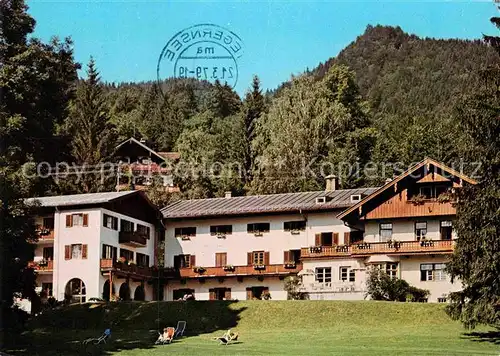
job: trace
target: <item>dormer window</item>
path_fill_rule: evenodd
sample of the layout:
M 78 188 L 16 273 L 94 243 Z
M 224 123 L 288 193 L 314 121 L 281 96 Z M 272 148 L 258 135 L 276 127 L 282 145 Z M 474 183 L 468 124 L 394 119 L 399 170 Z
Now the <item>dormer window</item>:
M 326 197 L 324 196 L 320 196 L 322 197 L 317 197 L 316 200 L 316 204 L 321 204 L 326 203 Z
M 351 202 L 357 202 L 361 201 L 361 195 L 359 194 L 354 194 L 356 195 L 351 195 Z

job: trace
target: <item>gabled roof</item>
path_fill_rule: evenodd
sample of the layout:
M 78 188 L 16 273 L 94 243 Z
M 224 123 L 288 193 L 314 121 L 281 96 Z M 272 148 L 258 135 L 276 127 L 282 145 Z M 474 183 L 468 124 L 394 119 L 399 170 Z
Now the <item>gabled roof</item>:
M 212 217 L 232 215 L 233 216 L 238 215 L 287 212 L 333 210 L 336 209 L 343 209 L 352 205 L 351 199 L 351 195 L 366 195 L 371 193 L 377 188 L 362 188 L 358 189 L 350 189 L 330 191 L 323 191 L 262 195 L 221 198 L 199 199 L 179 201 L 168 206 L 162 209 L 163 216 L 167 219 Z M 325 203 L 316 203 L 316 198 L 325 196 L 327 198 Z
M 162 161 L 164 161 L 166 157 L 164 157 L 146 145 L 142 143 L 136 139 L 132 137 L 122 142 L 122 143 L 116 146 L 115 150 L 117 151 L 123 146 L 127 144 L 135 144 L 139 146 L 149 152 L 156 157 Z
M 458 178 L 470 184 L 477 184 L 477 182 L 463 174 L 458 172 L 447 166 L 437 161 L 430 158 L 425 158 L 424 160 L 416 164 L 400 175 L 361 200 L 361 201 L 347 209 L 337 216 L 337 218 L 342 219 L 364 206 L 365 204 L 389 189 L 398 185 L 396 184 L 409 176 L 413 173 L 425 166 L 430 169 L 430 165 L 436 167 L 450 175 Z M 438 175 L 441 177 L 443 175 Z
M 135 194 L 140 194 L 140 191 L 122 191 L 120 192 L 110 192 L 96 193 L 80 194 L 56 196 L 29 198 L 24 201 L 28 204 L 35 204 L 39 201 L 40 207 L 58 207 L 67 206 L 90 205 L 95 205 L 113 202 Z

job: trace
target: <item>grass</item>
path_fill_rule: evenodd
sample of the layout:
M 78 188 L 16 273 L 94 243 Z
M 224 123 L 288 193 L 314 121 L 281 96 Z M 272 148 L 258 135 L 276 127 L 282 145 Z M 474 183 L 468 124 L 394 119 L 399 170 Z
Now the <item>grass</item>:
M 412 303 L 317 301 L 245 301 L 241 302 L 146 302 L 114 303 L 102 305 L 78 305 L 47 313 L 31 321 L 21 337 L 8 337 L 6 350 L 9 354 L 50 355 L 121 355 L 125 356 L 160 355 L 171 353 L 178 355 L 303 355 L 307 354 L 328 355 L 462 355 L 500 355 L 500 335 L 492 329 L 483 328 L 469 334 L 459 323 L 451 321 L 445 314 L 443 305 Z M 169 345 L 154 346 L 158 328 L 175 325 L 178 320 L 187 320 L 187 336 Z M 100 335 L 107 326 L 112 329 L 112 340 L 108 345 L 83 347 L 80 341 L 88 337 Z M 210 338 L 224 333 L 229 327 L 240 334 L 240 342 L 227 346 L 220 346 Z

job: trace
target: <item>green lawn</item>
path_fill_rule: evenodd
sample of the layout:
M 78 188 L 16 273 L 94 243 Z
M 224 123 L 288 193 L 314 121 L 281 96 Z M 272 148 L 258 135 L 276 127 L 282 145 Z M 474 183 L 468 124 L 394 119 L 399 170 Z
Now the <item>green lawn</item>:
M 500 337 L 495 331 L 484 328 L 475 330 L 474 336 L 446 316 L 443 305 L 411 303 L 308 301 L 247 301 L 243 302 L 187 302 L 115 303 L 97 306 L 84 305 L 71 307 L 45 314 L 29 323 L 28 330 L 22 336 L 6 338 L 7 352 L 11 354 L 48 355 L 163 355 L 170 352 L 179 355 L 303 355 L 307 354 L 338 355 L 500 355 Z M 178 319 L 187 320 L 187 336 L 169 345 L 153 346 L 158 327 L 174 326 Z M 98 336 L 106 327 L 110 327 L 113 333 L 111 342 L 104 346 L 83 347 L 80 341 L 90 336 Z M 220 346 L 210 337 L 221 334 L 229 327 L 240 334 L 240 342 L 227 346 Z

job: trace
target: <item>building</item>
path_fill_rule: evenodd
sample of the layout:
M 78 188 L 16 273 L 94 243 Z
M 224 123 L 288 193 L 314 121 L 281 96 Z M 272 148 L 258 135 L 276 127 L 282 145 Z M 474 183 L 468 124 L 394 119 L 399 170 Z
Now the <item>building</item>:
M 34 261 L 29 264 L 37 271 L 38 291 L 42 291 L 58 300 L 69 299 L 73 301 L 86 302 L 90 297 L 108 299 L 115 294 L 123 299 L 153 300 L 153 284 L 149 283 L 153 278 L 149 267 L 155 265 L 155 251 L 159 234 L 162 229 L 159 212 L 149 201 L 142 192 L 136 191 L 121 192 L 99 193 L 35 198 L 29 199 L 28 203 L 37 205 L 38 214 L 35 220 L 38 226 L 37 231 L 39 237 L 36 248 Z
M 328 177 L 326 191 L 239 197 L 233 197 L 180 201 L 162 209 L 166 228 L 165 265 L 180 270 L 180 280 L 171 281 L 166 285 L 165 295 L 167 300 L 177 299 L 186 294 L 194 294 L 197 299 L 247 299 L 260 298 L 270 292 L 272 299 L 287 299 L 283 280 L 286 276 L 298 274 L 302 279 L 302 290 L 308 294 L 310 299 L 364 299 L 366 295 L 366 279 L 369 266 L 383 268 L 391 277 L 406 279 L 411 285 L 430 290 L 429 302 L 445 302 L 448 293 L 462 288 L 459 283 L 452 284 L 444 269 L 447 258 L 452 253 L 455 236 L 453 222 L 456 213 L 451 193 L 465 184 L 476 184 L 473 180 L 431 159 L 426 159 L 380 188 L 340 190 L 335 177 Z
M 270 293 L 272 299 L 287 299 L 283 279 L 287 276 L 296 274 L 302 269 L 301 248 L 315 245 L 317 236 L 321 236 L 321 244 L 338 244 L 342 238 L 349 237 L 350 229 L 336 215 L 374 191 L 369 188 L 346 190 L 338 190 L 336 180 L 330 177 L 327 191 L 237 197 L 233 197 L 229 194 L 224 198 L 205 199 L 181 201 L 168 206 L 162 210 L 166 226 L 165 265 L 179 269 L 181 280 L 168 283 L 165 295 L 168 300 L 177 299 L 187 293 L 194 294 L 196 299 L 244 299 L 261 298 L 263 294 Z
M 115 150 L 115 160 L 119 167 L 117 181 L 117 190 L 129 190 L 131 186 L 133 189 L 142 190 L 148 189 L 152 185 L 154 177 L 159 177 L 162 185 L 167 192 L 178 192 L 179 188 L 174 184 L 172 175 L 173 165 L 180 157 L 177 152 L 157 152 L 146 145 L 144 140 L 139 141 L 134 138 L 129 138 L 117 146 Z

